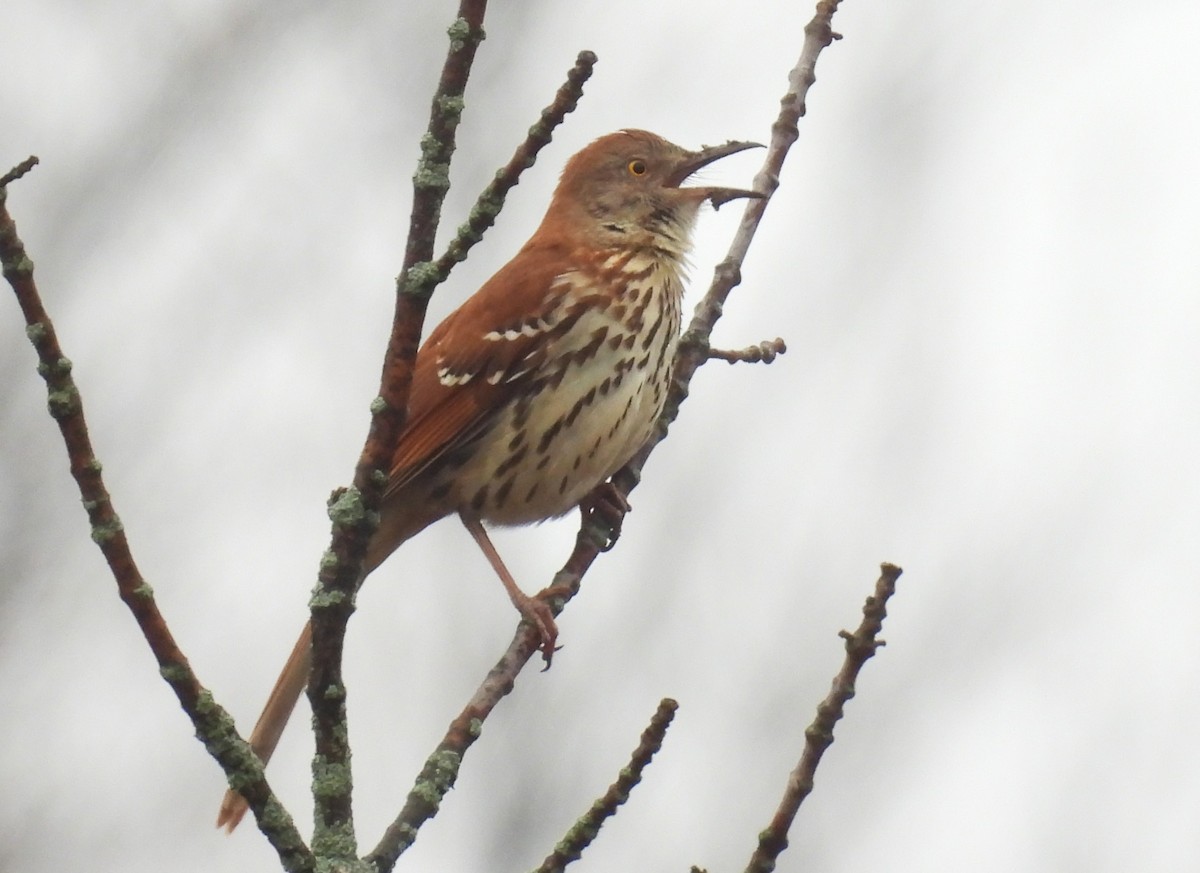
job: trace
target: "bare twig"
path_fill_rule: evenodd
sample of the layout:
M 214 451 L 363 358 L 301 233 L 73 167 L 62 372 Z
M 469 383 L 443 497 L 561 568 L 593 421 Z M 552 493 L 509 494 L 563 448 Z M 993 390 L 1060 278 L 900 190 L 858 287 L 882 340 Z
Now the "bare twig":
M 574 67 L 568 72 L 566 81 L 559 89 L 553 102 L 541 111 L 541 119 L 529 129 L 526 139 L 520 144 L 507 164 L 497 172 L 493 180 L 481 194 L 469 214 L 467 222 L 460 227 L 456 237 L 434 264 L 436 281 L 443 282 L 455 264 L 463 260 L 471 247 L 482 238 L 483 232 L 492 225 L 503 206 L 506 195 L 517 183 L 522 172 L 533 165 L 540 150 L 551 141 L 552 132 L 576 106 L 582 94 L 583 85 L 590 77 L 597 59 L 594 53 L 585 50 L 579 53 Z
M 787 349 L 786 344 L 782 338 L 777 338 L 773 340 L 767 340 L 740 350 L 726 350 L 709 348 L 707 352 L 707 358 L 723 360 L 731 364 L 742 362 L 771 364 L 777 356 L 786 353 Z
M 617 808 L 627 800 L 630 790 L 640 782 L 642 772 L 662 746 L 663 739 L 678 707 L 677 702 L 668 698 L 662 700 L 632 755 L 628 766 L 621 771 L 617 779 L 608 789 L 574 825 L 534 873 L 561 873 L 569 863 L 579 859 L 583 850 L 594 840 L 605 820 L 615 814 Z
M 353 486 L 340 493 L 329 508 L 333 526 L 331 546 L 321 563 L 317 588 L 312 598 L 313 656 L 308 694 L 312 709 L 316 751 L 313 760 L 315 815 L 314 847 L 318 854 L 351 859 L 357 855 L 351 809 L 352 785 L 342 666 L 342 654 L 346 624 L 353 610 L 367 543 L 378 521 L 377 510 L 387 479 L 386 468 L 404 422 L 414 362 L 432 284 L 420 278 L 428 275 L 442 203 L 449 184 L 449 164 L 463 107 L 463 95 L 477 47 L 482 40 L 486 0 L 461 0 L 457 18 L 449 29 L 450 45 L 432 105 L 427 132 L 422 141 L 422 155 L 413 179 L 414 195 L 403 269 L 397 281 L 397 296 L 392 330 L 382 369 L 380 392 L 373 404 L 369 434 L 355 470 Z M 251 805 L 262 828 L 261 810 Z
M 788 845 L 788 832 L 800 805 L 812 790 L 815 773 L 824 752 L 833 742 L 833 729 L 842 716 L 845 704 L 854 696 L 857 677 L 862 667 L 885 642 L 878 638 L 885 617 L 888 599 L 894 594 L 897 581 L 902 572 L 901 568 L 884 562 L 873 594 L 867 599 L 863 609 L 863 621 L 853 634 L 843 630 L 838 634 L 845 642 L 846 655 L 841 669 L 834 678 L 830 692 L 817 708 L 817 716 L 805 731 L 805 746 L 798 764 L 789 776 L 783 797 L 767 828 L 760 833 L 758 845 L 746 868 L 746 873 L 769 873 L 774 869 L 777 858 Z
M 463 756 L 480 736 L 484 722 L 501 700 L 513 690 L 516 678 L 540 646 L 539 634 L 527 623 L 521 622 L 509 645 L 459 714 L 451 722 L 445 735 L 428 758 L 401 810 L 374 850 L 364 858 L 381 873 L 389 873 L 398 858 L 414 842 L 419 828 L 438 811 L 441 800 L 454 784 Z M 585 540 L 591 541 L 590 534 L 581 530 L 577 536 L 577 548 L 565 567 L 555 576 L 554 585 L 562 584 L 577 593 L 579 581 L 597 553 L 595 548 L 588 549 L 583 546 Z M 556 615 L 561 611 L 565 598 L 550 603 Z
M 10 183 L 19 179 L 29 172 L 35 166 L 39 163 L 39 159 L 35 156 L 30 156 L 12 168 L 2 176 L 0 176 L 0 187 L 7 187 Z
M 382 873 L 392 870 L 398 858 L 415 841 L 419 828 L 438 811 L 441 800 L 455 783 L 464 753 L 480 736 L 483 722 L 501 699 L 513 690 L 513 678 L 530 658 L 537 645 L 529 636 L 519 631 L 508 649 L 488 674 L 465 707 L 452 721 L 444 737 L 427 760 L 398 816 L 386 830 L 379 843 L 364 859 Z
M 174 639 L 156 603 L 152 589 L 140 573 L 132 555 L 122 524 L 106 487 L 89 436 L 80 395 L 71 373 L 71 362 L 65 357 L 34 280 L 32 263 L 7 208 L 8 183 L 30 169 L 36 161 L 27 160 L 5 176 L 6 183 L 0 186 L 0 259 L 5 277 L 12 287 L 25 318 L 27 334 L 39 357 L 38 371 L 47 383 L 49 412 L 57 422 L 67 449 L 71 470 L 90 520 L 92 537 L 104 555 L 124 603 L 129 608 L 159 664 L 160 673 L 169 684 L 211 755 L 258 809 L 265 810 L 273 825 L 267 835 L 285 870 L 308 873 L 314 870 L 314 858 L 291 820 L 278 803 L 265 778 L 261 763 L 236 731 L 230 716 L 201 684 Z

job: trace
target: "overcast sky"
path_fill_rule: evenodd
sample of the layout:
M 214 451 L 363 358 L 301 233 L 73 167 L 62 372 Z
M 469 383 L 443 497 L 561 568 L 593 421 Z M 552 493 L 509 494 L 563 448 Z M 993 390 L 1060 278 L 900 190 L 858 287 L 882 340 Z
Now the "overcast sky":
M 1199 5 L 1176 0 L 1138 9 L 1112 1 L 846 3 L 834 23 L 846 38 L 823 53 L 799 137 L 715 338 L 728 347 L 784 336 L 790 351 L 770 367 L 713 363 L 699 373 L 672 435 L 650 461 L 619 547 L 601 558 L 560 623 L 562 649 L 551 672 L 524 674 L 469 753 L 458 785 L 398 870 L 529 870 L 616 775 L 661 696 L 682 704 L 664 751 L 578 870 L 740 870 L 769 817 L 842 654 L 837 630 L 855 625 L 882 560 L 905 567 L 879 657 L 867 665 L 779 870 L 1180 871 L 1199 867 L 1200 578 L 1200 236 Z M 298 630 L 328 531 L 324 497 L 349 478 L 367 426 L 409 211 L 410 179 L 455 3 L 7 2 L 0 37 L 0 170 L 34 152 L 43 162 L 8 198 L 82 391 L 97 450 L 139 563 L 201 680 L 248 730 Z M 156 669 L 89 536 L 15 301 L 0 300 L 0 770 L 0 870 L 246 871 L 278 869 L 272 851 L 251 825 L 228 839 L 211 827 L 224 783 Z M 564 160 L 593 138 L 621 127 L 645 127 L 684 145 L 767 138 L 811 12 L 809 2 L 494 2 L 460 133 L 444 237 L 552 96 L 581 48 L 601 58 L 579 108 L 513 194 L 499 224 L 434 299 L 431 320 L 447 313 L 514 252 L 536 225 Z M 366 585 L 347 643 L 359 839 L 372 847 L 431 748 L 510 637 L 516 616 L 465 531 L 445 521 L 403 548 Z M 570 552 L 575 517 L 497 536 L 499 549 L 528 591 L 542 587 Z M 310 741 L 300 716 L 268 772 L 307 834 Z M 702 217 L 692 275 L 703 288 L 738 221 L 736 205 Z M 704 172 L 713 182 L 746 185 L 762 155 L 747 152 Z

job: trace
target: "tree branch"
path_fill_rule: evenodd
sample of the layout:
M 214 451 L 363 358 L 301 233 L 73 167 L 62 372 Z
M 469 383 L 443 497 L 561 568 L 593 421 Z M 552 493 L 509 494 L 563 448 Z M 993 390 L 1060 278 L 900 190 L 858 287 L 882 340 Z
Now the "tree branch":
M 560 86 L 552 103 L 541 111 L 540 120 L 531 126 L 526 137 L 505 166 L 497 171 L 493 180 L 481 194 L 469 214 L 467 222 L 460 227 L 456 237 L 433 265 L 437 283 L 444 281 L 455 264 L 465 259 L 470 248 L 481 239 L 487 228 L 491 227 L 502 208 L 507 194 L 518 182 L 521 173 L 534 165 L 538 152 L 550 142 L 553 130 L 564 121 L 565 115 L 573 111 L 582 95 L 583 86 L 590 77 L 598 58 L 593 52 L 585 50 L 578 54 L 574 67 L 568 72 L 566 81 Z
M 404 423 L 414 361 L 422 330 L 427 301 L 436 283 L 429 268 L 442 204 L 449 185 L 449 166 L 463 105 L 463 96 L 477 47 L 482 40 L 486 0 L 461 0 L 457 18 L 449 28 L 450 45 L 433 101 L 426 135 L 422 138 L 422 155 L 413 179 L 414 194 L 403 268 L 398 281 L 393 326 L 383 364 L 379 397 L 373 402 L 369 433 L 355 470 L 353 486 L 336 495 L 329 508 L 333 527 L 331 546 L 321 561 L 317 588 L 312 598 L 313 658 L 308 693 L 312 708 L 316 750 L 312 765 L 315 808 L 314 850 L 320 855 L 352 860 L 357 854 L 351 807 L 352 783 L 346 714 L 346 692 L 341 672 L 344 636 L 362 574 L 362 563 L 370 536 L 378 523 L 378 511 L 393 450 Z M 259 808 L 254 813 L 263 827 Z
M 389 873 L 398 858 L 414 841 L 420 827 L 437 813 L 441 800 L 454 784 L 463 756 L 480 736 L 484 722 L 500 701 L 513 690 L 516 678 L 540 646 L 540 637 L 534 628 L 522 621 L 509 645 L 459 714 L 452 720 L 446 733 L 426 762 L 396 819 L 387 829 L 376 848 L 364 858 L 380 873 Z M 594 546 L 590 551 L 582 547 L 582 541 L 591 536 L 580 530 L 573 559 L 555 576 L 554 585 L 563 584 L 577 591 L 579 580 L 598 552 Z M 564 600 L 556 600 L 550 604 L 556 615 L 561 611 Z
M 677 701 L 667 698 L 661 701 L 649 725 L 643 733 L 627 767 L 622 770 L 617 779 L 608 789 L 574 825 L 534 873 L 561 873 L 569 863 L 579 859 L 581 854 L 596 837 L 601 826 L 628 798 L 629 793 L 641 780 L 641 774 L 661 747 L 667 730 L 678 707 Z
M 122 524 L 102 477 L 102 467 L 91 444 L 80 394 L 71 374 L 71 362 L 64 356 L 53 325 L 41 299 L 33 275 L 34 268 L 7 208 L 7 183 L 20 177 L 37 162 L 33 157 L 6 173 L 0 186 L 0 258 L 4 276 L 14 290 L 27 325 L 26 332 L 39 358 L 38 372 L 47 383 L 49 412 L 58 424 L 67 450 L 71 473 L 76 482 L 91 525 L 92 538 L 101 551 L 118 586 L 120 597 L 129 609 L 158 662 L 160 673 L 171 687 L 207 749 L 239 789 L 273 823 L 267 835 L 285 870 L 295 873 L 311 873 L 315 868 L 313 855 L 270 789 L 260 761 L 236 732 L 231 717 L 202 686 L 177 644 L 157 606 L 151 587 L 142 576 L 134 560 Z
M 503 206 L 507 192 L 518 183 L 521 173 L 535 162 L 538 153 L 550 140 L 552 132 L 576 106 L 597 59 L 591 51 L 580 52 L 564 83 L 509 160 L 479 197 L 468 218 L 446 250 L 436 261 L 430 260 L 437 221 L 417 215 L 416 200 L 437 193 L 436 209 L 440 210 L 446 187 L 438 187 L 444 178 L 448 186 L 448 163 L 452 145 L 453 127 L 439 113 L 447 107 L 462 106 L 446 96 L 456 87 L 460 96 L 468 71 L 456 57 L 456 51 L 466 50 L 453 39 L 465 18 L 461 17 L 451 29 L 452 44 L 446 65 L 462 72 L 454 77 L 443 73 L 442 84 L 433 102 L 434 107 L 421 165 L 414 178 L 414 184 L 423 195 L 414 195 L 413 234 L 423 234 L 418 245 L 411 234 L 405 268 L 399 280 L 395 326 L 384 367 L 384 380 L 404 378 L 411 384 L 411 368 L 419 340 L 419 333 L 429 295 L 492 224 Z M 315 669 L 325 658 L 316 645 L 316 612 L 314 608 L 314 681 L 310 683 L 309 694 L 316 714 L 320 696 L 322 707 L 334 718 L 328 719 L 330 737 L 339 736 L 344 740 L 344 689 L 340 681 L 340 668 L 333 685 L 316 682 Z M 351 529 L 362 524 L 368 513 L 359 508 L 358 494 L 366 498 L 366 486 L 356 477 L 357 496 L 349 490 L 337 495 L 331 508 L 337 527 L 337 515 L 347 514 Z M 314 765 L 314 788 L 320 780 L 323 793 L 332 798 L 329 758 L 319 743 Z M 445 754 L 434 754 L 420 783 L 441 784 L 447 772 Z M 350 771 L 344 766 L 338 769 L 337 790 L 339 808 L 349 813 Z M 347 600 L 338 603 L 350 605 L 338 619 L 338 660 L 346 621 L 354 607 L 352 589 Z M 320 687 L 336 687 L 338 696 L 334 701 L 316 693 Z M 363 459 L 380 432 L 374 425 L 383 412 L 378 411 Z M 354 589 L 360 580 L 362 558 L 359 554 L 354 571 Z M 344 823 L 338 830 L 341 837 L 353 834 Z M 472 22 L 471 31 L 483 34 L 478 22 Z M 402 362 L 396 352 L 400 347 L 408 353 Z M 380 398 L 388 396 L 387 384 L 381 390 Z M 431 141 L 442 143 L 442 148 L 431 148 Z M 407 384 L 401 402 L 407 404 Z M 397 436 L 392 436 L 386 446 L 394 445 Z M 388 854 L 386 847 L 372 854 Z M 348 574 L 338 574 L 336 579 L 350 578 Z M 364 461 L 360 459 L 359 474 L 364 470 Z M 370 506 L 369 500 L 363 499 L 360 506 Z M 343 761 L 349 749 L 340 751 Z M 482 16 L 483 4 L 478 4 L 478 12 Z M 445 147 L 446 136 L 451 137 L 449 146 Z M 453 782 L 454 770 L 445 789 Z M 382 465 L 376 469 L 387 476 Z
M 903 570 L 895 565 L 884 563 L 872 597 L 868 597 L 863 608 L 863 620 L 853 634 L 843 630 L 838 635 L 845 640 L 846 655 L 842 667 L 834 678 L 830 692 L 817 708 L 817 716 L 805 731 L 805 746 L 798 764 L 789 776 L 783 797 L 767 828 L 760 833 L 758 845 L 746 868 L 746 873 L 769 873 L 774 870 L 777 858 L 788 845 L 788 832 L 801 803 L 812 791 L 816 770 L 825 751 L 833 742 L 833 729 L 842 716 L 845 704 L 855 695 L 855 684 L 861 668 L 885 642 L 877 638 L 882 629 L 888 600 L 895 593 L 896 583 Z
M 707 360 L 718 359 L 732 364 L 740 362 L 771 364 L 777 356 L 786 353 L 787 349 L 786 344 L 782 338 L 777 338 L 773 340 L 767 340 L 740 350 L 726 350 L 711 348 L 707 349 Z
M 0 188 L 5 188 L 12 182 L 21 178 L 29 172 L 40 162 L 38 156 L 31 156 L 13 167 L 0 178 Z

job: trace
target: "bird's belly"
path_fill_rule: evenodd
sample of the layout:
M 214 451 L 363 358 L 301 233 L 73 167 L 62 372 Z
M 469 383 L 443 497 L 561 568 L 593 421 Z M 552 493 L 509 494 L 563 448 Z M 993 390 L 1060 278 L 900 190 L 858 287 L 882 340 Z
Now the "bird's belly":
M 493 524 L 522 525 L 564 514 L 577 505 L 595 487 L 619 469 L 646 441 L 663 407 L 676 338 L 673 332 L 648 350 L 640 347 L 605 350 L 569 368 L 559 384 L 507 407 L 494 428 L 489 428 L 457 477 L 459 507 Z

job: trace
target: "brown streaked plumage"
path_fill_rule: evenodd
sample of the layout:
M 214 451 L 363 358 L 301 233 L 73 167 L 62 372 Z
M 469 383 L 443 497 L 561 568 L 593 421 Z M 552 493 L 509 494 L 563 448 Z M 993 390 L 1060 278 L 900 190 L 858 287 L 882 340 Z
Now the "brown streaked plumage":
M 557 631 L 546 603 L 521 593 L 492 546 L 481 523 L 518 526 L 566 514 L 622 466 L 645 441 L 663 408 L 680 327 L 684 267 L 693 225 L 702 204 L 763 195 L 739 189 L 680 186 L 700 167 L 755 144 L 734 142 L 690 152 L 646 131 L 624 130 L 598 139 L 568 160 L 543 222 L 517 255 L 428 335 L 416 358 L 406 426 L 395 450 L 379 526 L 368 547 L 364 577 L 408 539 L 445 515 L 459 515 L 500 577 L 518 610 L 538 629 L 545 658 L 553 652 Z M 266 763 L 308 678 L 312 630 L 306 624 L 251 735 L 250 744 Z M 231 789 L 224 798 L 217 823 L 232 831 L 246 811 L 245 801 Z

